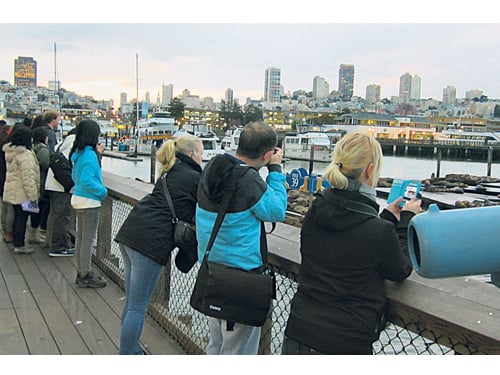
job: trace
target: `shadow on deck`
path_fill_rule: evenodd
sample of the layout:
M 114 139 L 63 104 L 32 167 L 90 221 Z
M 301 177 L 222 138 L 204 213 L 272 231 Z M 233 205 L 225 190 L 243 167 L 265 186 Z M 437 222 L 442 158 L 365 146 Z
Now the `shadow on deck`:
M 96 355 L 112 355 L 118 353 L 120 333 L 120 316 L 124 301 L 124 292 L 119 286 L 108 279 L 108 286 L 100 289 L 80 288 L 75 285 L 76 269 L 74 257 L 49 258 L 48 249 L 34 244 L 35 252 L 31 254 L 16 254 L 10 246 L 0 241 L 0 354 L 13 355 L 17 354 L 54 355 L 58 354 L 73 355 L 91 354 Z M 176 355 L 185 354 L 177 342 L 148 316 L 145 322 L 141 343 L 148 354 Z M 98 268 L 94 266 L 94 272 L 102 275 Z

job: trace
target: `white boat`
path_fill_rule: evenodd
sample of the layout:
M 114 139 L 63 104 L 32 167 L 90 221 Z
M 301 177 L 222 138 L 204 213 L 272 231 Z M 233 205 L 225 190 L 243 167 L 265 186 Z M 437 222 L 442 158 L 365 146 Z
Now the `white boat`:
M 183 135 L 189 134 L 194 135 L 201 139 L 204 148 L 203 157 L 203 161 L 207 161 L 211 159 L 215 156 L 224 152 L 219 145 L 219 139 L 216 134 L 212 131 L 210 126 L 204 121 L 200 121 L 196 122 L 192 122 L 183 125 L 181 129 L 176 132 L 173 137 L 175 139 Z
M 313 161 L 328 162 L 331 160 L 331 152 L 335 146 L 325 132 L 312 132 L 296 133 L 289 133 L 285 135 L 282 145 L 283 151 L 283 156 L 286 158 L 298 160 L 311 160 L 311 148 L 313 151 Z
M 239 137 L 241 133 L 242 128 L 241 127 L 237 127 L 233 129 L 231 129 L 226 131 L 225 135 L 221 141 L 221 143 L 220 148 L 226 152 L 233 153 L 237 150 L 238 145 L 239 141 Z
M 158 149 L 166 139 L 171 139 L 178 130 L 178 126 L 176 125 L 175 120 L 168 112 L 156 112 L 151 117 L 137 121 L 136 132 L 135 136 L 137 137 L 138 149 L 138 153 L 146 154 L 150 154 L 152 144 L 154 144 Z
M 112 138 L 118 135 L 118 128 L 114 127 L 111 122 L 107 120 L 96 120 L 96 121 L 99 126 L 101 130 L 101 136 L 105 137 Z

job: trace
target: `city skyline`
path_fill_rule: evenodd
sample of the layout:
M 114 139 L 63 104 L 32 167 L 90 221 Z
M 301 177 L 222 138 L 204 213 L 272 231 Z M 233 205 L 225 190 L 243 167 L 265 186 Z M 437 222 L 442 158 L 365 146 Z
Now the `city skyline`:
M 281 82 L 285 93 L 301 89 L 312 92 L 314 76 L 322 77 L 329 83 L 330 91 L 338 89 L 338 72 L 341 64 L 354 64 L 354 95 L 365 98 L 367 85 L 381 85 L 381 99 L 399 95 L 400 77 L 406 73 L 419 76 L 421 80 L 421 97 L 442 100 L 444 87 L 456 86 L 457 97 L 465 97 L 465 91 L 479 89 L 492 100 L 500 98 L 496 67 L 500 41 L 500 24 L 262 24 L 258 23 L 226 24 L 0 24 L 0 31 L 9 38 L 3 38 L 3 47 L 0 53 L 0 78 L 13 83 L 14 60 L 20 56 L 31 56 L 38 62 L 38 86 L 48 86 L 48 81 L 55 78 L 53 44 L 57 43 L 57 65 L 58 77 L 63 88 L 101 100 L 113 99 L 118 106 L 121 92 L 126 92 L 129 100 L 136 98 L 136 53 L 139 57 L 139 99 L 144 100 L 147 91 L 154 103 L 162 90 L 162 84 L 173 84 L 173 95 L 178 96 L 186 89 L 201 98 L 209 96 L 220 102 L 228 88 L 232 89 L 235 97 L 244 103 L 246 96 L 256 100 L 264 97 L 265 72 L 270 66 L 281 70 Z

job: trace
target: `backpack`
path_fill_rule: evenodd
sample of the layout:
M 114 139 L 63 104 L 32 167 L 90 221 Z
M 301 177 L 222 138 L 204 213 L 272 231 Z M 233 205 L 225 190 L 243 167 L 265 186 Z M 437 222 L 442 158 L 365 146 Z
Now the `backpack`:
M 55 152 L 50 155 L 50 159 L 49 166 L 53 173 L 55 178 L 64 188 L 65 192 L 69 192 L 74 185 L 71 175 L 72 171 L 72 164 L 59 149 L 60 149 L 60 145 Z

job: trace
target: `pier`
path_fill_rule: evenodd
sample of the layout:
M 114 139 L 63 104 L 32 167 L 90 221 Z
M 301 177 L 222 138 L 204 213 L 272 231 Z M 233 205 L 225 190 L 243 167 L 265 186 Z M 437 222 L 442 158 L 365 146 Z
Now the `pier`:
M 73 258 L 51 259 L 41 249 L 30 255 L 15 254 L 0 243 L 1 264 L 0 297 L 0 349 L 1 353 L 21 354 L 116 354 L 119 338 L 119 317 L 123 300 L 123 267 L 118 245 L 112 240 L 134 204 L 152 189 L 152 185 L 108 173 L 103 173 L 109 193 L 103 204 L 97 245 L 93 258 L 96 271 L 108 278 L 108 287 L 98 290 L 76 288 L 74 284 L 75 268 Z M 389 324 L 373 347 L 374 354 L 500 354 L 500 290 L 494 285 L 472 277 L 462 277 L 432 280 L 419 277 L 414 271 L 409 279 L 399 283 L 387 282 Z M 141 340 L 151 354 L 203 354 L 208 340 L 208 327 L 206 317 L 190 308 L 189 300 L 197 272 L 197 265 L 187 274 L 179 273 L 172 261 L 163 271 L 149 307 L 149 317 Z M 277 276 L 277 296 L 268 320 L 263 327 L 259 354 L 279 354 L 289 311 L 289 303 L 296 290 L 300 261 L 299 242 L 300 228 L 279 222 L 276 229 L 269 237 L 269 261 Z M 63 349 L 74 340 L 71 351 Z M 42 349 L 48 341 L 51 349 Z

